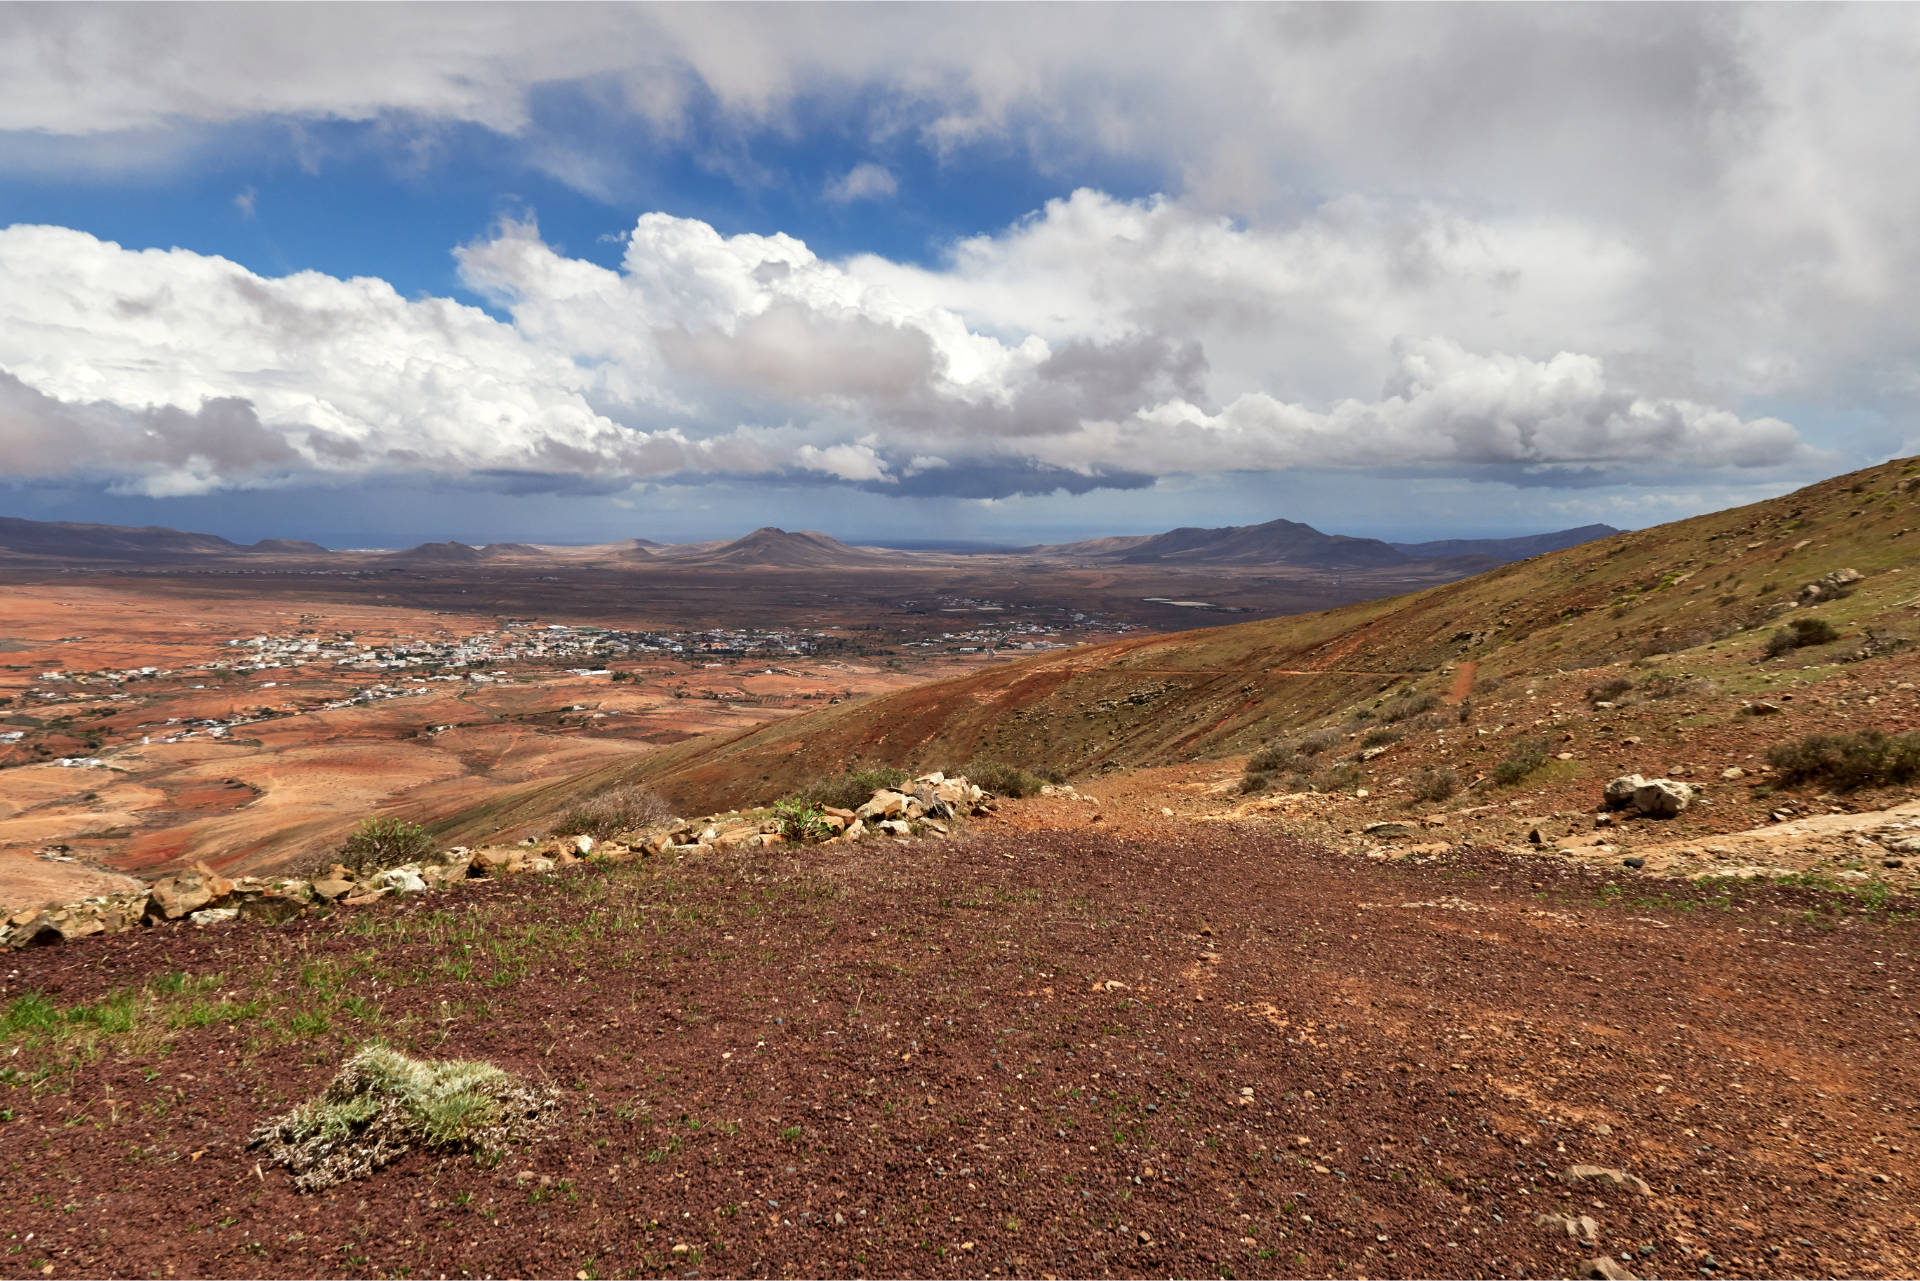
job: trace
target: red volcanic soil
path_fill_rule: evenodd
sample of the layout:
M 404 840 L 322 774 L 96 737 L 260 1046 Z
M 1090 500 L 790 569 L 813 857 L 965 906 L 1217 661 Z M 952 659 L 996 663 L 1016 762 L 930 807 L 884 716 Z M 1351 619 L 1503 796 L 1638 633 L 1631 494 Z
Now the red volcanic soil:
M 1756 885 L 1703 904 L 1564 865 L 1483 851 L 1384 865 L 1328 852 L 1270 829 L 1165 823 L 1114 833 L 1004 825 L 959 841 L 724 855 L 493 883 L 281 927 L 176 928 L 15 956 L 0 1001 L 35 992 L 67 1011 L 58 1034 L 11 1030 L 0 1151 L 10 1182 L 5 1271 L 12 1275 L 1128 1275 L 1566 1276 L 1603 1251 L 1645 1276 L 1913 1275 L 1920 1263 L 1913 1159 L 1920 1089 L 1912 1075 L 1916 926 L 1820 914 L 1810 894 Z M 367 1180 L 304 1196 L 245 1146 L 251 1128 L 322 1086 L 351 1049 L 377 1036 L 416 1054 L 481 1057 L 560 1089 L 563 1118 L 551 1136 L 492 1165 L 416 1152 Z M 1645 1179 L 1646 1193 L 1559 1177 L 1584 1163 Z M 1591 1245 L 1535 1223 L 1560 1212 L 1598 1221 Z

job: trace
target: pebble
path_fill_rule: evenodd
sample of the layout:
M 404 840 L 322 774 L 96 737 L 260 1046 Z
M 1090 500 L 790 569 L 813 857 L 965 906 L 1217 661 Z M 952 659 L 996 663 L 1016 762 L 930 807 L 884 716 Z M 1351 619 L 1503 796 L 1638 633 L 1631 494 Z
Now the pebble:
M 1622 859 L 1624 866 L 1634 869 L 1640 869 L 1645 867 L 1645 858 L 1637 856 L 1633 856 Z

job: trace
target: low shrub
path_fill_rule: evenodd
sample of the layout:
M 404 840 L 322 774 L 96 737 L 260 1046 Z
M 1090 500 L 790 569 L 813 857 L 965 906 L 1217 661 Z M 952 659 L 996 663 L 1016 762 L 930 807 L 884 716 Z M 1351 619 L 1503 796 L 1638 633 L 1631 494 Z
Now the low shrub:
M 422 859 L 433 852 L 434 842 L 426 827 L 394 818 L 368 818 L 343 843 L 340 861 L 356 873 L 364 873 Z
M 349 1059 L 319 1097 L 261 1125 L 249 1138 L 249 1147 L 265 1149 L 268 1159 L 287 1166 L 299 1191 L 319 1191 L 379 1169 L 418 1145 L 485 1155 L 534 1134 L 558 1103 L 550 1088 L 532 1086 L 485 1062 L 454 1060 L 416 1060 L 382 1045 L 367 1046 Z
M 1416 716 L 1431 710 L 1440 704 L 1439 694 L 1430 691 L 1417 693 L 1409 691 L 1390 700 L 1378 710 L 1377 715 L 1381 721 L 1391 724 Z
M 846 772 L 829 778 L 818 780 L 788 798 L 804 808 L 832 807 L 851 810 L 867 802 L 875 791 L 883 789 L 898 789 L 910 780 L 908 772 L 902 769 L 879 767 Z
M 1401 731 L 1387 726 L 1378 726 L 1366 732 L 1360 740 L 1360 745 L 1364 748 L 1387 745 L 1401 741 L 1403 735 Z
M 963 772 L 969 781 L 998 796 L 1021 798 L 1037 794 L 1044 782 L 1028 770 L 999 761 L 980 760 L 969 763 Z
M 1633 690 L 1634 682 L 1630 679 L 1623 677 L 1614 677 L 1590 687 L 1584 695 L 1588 703 L 1609 702 L 1618 702 L 1622 696 Z
M 1269 776 L 1265 773 L 1249 772 L 1243 776 L 1239 788 L 1240 794 L 1249 794 L 1266 790 L 1270 782 Z
M 1449 799 L 1460 791 L 1462 784 L 1460 777 L 1454 769 L 1442 767 L 1418 770 L 1411 778 L 1412 794 L 1417 802 L 1436 803 Z
M 550 835 L 565 837 L 587 835 L 599 842 L 624 833 L 665 822 L 674 817 L 671 809 L 657 793 L 637 785 L 630 784 L 613 787 L 595 795 L 563 814 L 550 831 Z
M 1547 739 L 1536 737 L 1530 737 L 1516 741 L 1511 747 L 1507 756 L 1494 767 L 1491 775 L 1498 784 L 1511 785 L 1520 782 L 1544 766 L 1549 758 Z
M 1802 648 L 1828 643 L 1839 638 L 1840 632 L 1825 619 L 1813 617 L 1793 618 L 1787 626 L 1775 631 L 1764 648 L 1766 657 L 1775 657 Z
M 1892 736 L 1879 729 L 1842 734 L 1815 733 L 1792 742 L 1778 744 L 1769 750 L 1767 759 L 1785 783 L 1816 781 L 1840 790 L 1910 782 L 1920 777 L 1920 731 Z
M 1296 746 L 1301 755 L 1317 756 L 1342 743 L 1347 736 L 1347 731 L 1336 727 L 1327 727 L 1307 733 L 1297 741 Z
M 811 844 L 829 839 L 837 833 L 826 823 L 826 816 L 818 807 L 808 806 L 792 800 L 781 802 L 775 806 L 775 816 L 781 834 L 786 840 L 799 844 Z
M 1364 783 L 1364 776 L 1357 766 L 1350 764 L 1340 764 L 1321 771 L 1311 777 L 1311 787 L 1318 792 L 1330 792 L 1351 791 Z
M 1248 773 L 1266 773 L 1285 770 L 1292 771 L 1305 767 L 1307 761 L 1293 744 L 1286 743 L 1269 746 L 1250 757 L 1247 766 Z
M 1718 685 L 1710 679 L 1691 675 L 1662 673 L 1648 678 L 1640 685 L 1640 691 L 1646 698 L 1656 700 L 1686 695 L 1709 695 L 1718 692 Z

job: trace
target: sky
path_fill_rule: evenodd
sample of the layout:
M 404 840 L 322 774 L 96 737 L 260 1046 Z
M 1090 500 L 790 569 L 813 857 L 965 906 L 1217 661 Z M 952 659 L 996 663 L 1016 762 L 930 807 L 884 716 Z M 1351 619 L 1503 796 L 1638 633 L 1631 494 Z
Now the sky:
M 1601 521 L 1634 528 L 1773 495 L 1824 476 L 1916 451 L 1920 384 L 1920 5 L 314 5 L 0 5 L 0 514 L 149 525 L 367 547 L 436 540 L 569 542 L 721 538 L 770 523 L 864 541 L 1018 543 L 1289 518 L 1335 532 L 1401 539 L 1519 534 Z

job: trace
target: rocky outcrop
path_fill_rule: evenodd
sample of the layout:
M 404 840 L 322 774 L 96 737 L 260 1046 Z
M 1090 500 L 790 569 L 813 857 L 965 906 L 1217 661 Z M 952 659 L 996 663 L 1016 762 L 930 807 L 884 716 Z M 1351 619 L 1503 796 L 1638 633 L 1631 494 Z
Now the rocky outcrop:
M 308 913 L 362 905 L 392 894 L 416 894 L 451 888 L 471 878 L 550 872 L 589 860 L 617 864 L 643 858 L 771 848 L 787 843 L 780 820 L 732 813 L 692 822 L 677 820 L 601 841 L 583 835 L 506 847 L 452 848 L 412 863 L 357 872 L 338 862 L 312 878 L 224 878 L 202 864 L 156 881 L 144 892 L 96 897 L 55 907 L 20 912 L 0 920 L 0 950 L 40 946 L 179 921 L 201 927 L 235 921 L 276 925 Z M 897 838 L 951 835 L 950 820 L 990 810 L 993 796 L 964 778 L 934 772 L 896 789 L 880 789 L 856 810 L 827 808 L 814 815 L 821 829 L 832 834 L 820 844 L 846 846 L 879 834 Z

